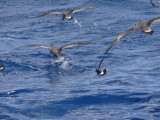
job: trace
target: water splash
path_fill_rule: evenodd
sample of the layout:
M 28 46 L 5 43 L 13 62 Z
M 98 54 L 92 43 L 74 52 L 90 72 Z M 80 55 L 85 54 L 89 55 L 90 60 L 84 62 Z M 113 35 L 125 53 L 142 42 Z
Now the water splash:
M 74 18 L 74 24 L 78 24 L 81 28 L 83 26 L 77 21 L 78 20 Z
M 97 22 L 96 23 L 95 21 L 94 26 L 97 26 Z
M 68 61 L 64 61 L 60 67 L 61 67 L 61 68 L 66 70 L 67 69 L 68 71 L 69 67 L 69 62 Z
M 60 58 L 54 62 L 61 63 L 63 64 L 60 66 L 60 68 L 65 69 L 63 70 L 69 69 L 69 62 L 66 60 L 64 61 L 65 58 L 62 57 Z
M 62 62 L 63 62 L 65 58 L 61 57 L 54 62 L 59 62 L 57 63 Z

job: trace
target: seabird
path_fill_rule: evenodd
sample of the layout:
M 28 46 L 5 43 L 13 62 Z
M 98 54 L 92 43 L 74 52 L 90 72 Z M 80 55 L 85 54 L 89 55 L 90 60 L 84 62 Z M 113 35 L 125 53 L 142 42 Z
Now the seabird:
M 147 34 L 151 34 L 151 36 L 154 32 L 155 31 L 151 30 L 150 25 L 151 25 L 156 22 L 160 21 L 160 17 L 158 17 L 153 19 L 152 19 L 146 22 L 140 22 L 136 23 L 136 26 L 135 27 L 128 30 L 120 34 L 111 44 L 107 49 L 104 54 L 104 55 L 107 54 L 110 49 L 119 42 L 122 38 L 131 33 L 135 31 L 142 31 Z M 102 73 L 101 72 L 99 69 L 100 69 L 100 65 L 101 65 L 104 59 L 103 59 L 100 61 L 99 68 L 97 69 L 96 70 L 97 75 L 98 73 Z M 102 72 L 105 72 L 105 68 L 104 70 Z
M 59 58 L 63 58 L 64 61 L 67 59 L 61 56 L 61 51 L 65 49 L 78 46 L 83 45 L 94 44 L 96 43 L 90 42 L 77 42 L 75 43 L 71 43 L 63 46 L 57 49 L 54 45 L 55 44 L 51 44 L 50 47 L 44 45 L 36 44 L 29 45 L 23 46 L 21 47 L 39 47 L 49 49 L 50 51 L 54 56 L 53 57 Z
M 136 23 L 136 26 L 135 27 L 128 30 L 120 34 L 112 43 L 105 52 L 104 55 L 107 54 L 108 51 L 115 45 L 124 37 L 129 34 L 135 31 L 142 31 L 147 34 L 151 34 L 151 36 L 154 32 L 155 31 L 151 30 L 150 26 L 154 23 L 160 21 L 160 17 L 158 17 L 153 19 L 152 19 L 146 22 L 140 22 Z
M 49 12 L 39 15 L 34 18 L 36 18 L 48 15 L 53 14 L 62 14 L 63 15 L 62 20 L 66 19 L 70 20 L 74 18 L 70 15 L 76 12 L 82 11 L 85 10 L 94 9 L 98 7 L 89 7 L 87 8 L 79 8 L 68 11 L 58 12 Z
M 11 57 L 6 58 L 1 64 L 0 67 L 0 71 L 2 71 L 4 77 L 5 75 L 4 71 L 5 69 L 4 63 Z M 7 75 L 7 72 L 6 73 Z
M 95 71 L 96 71 L 96 72 L 99 76 L 103 76 L 106 75 L 107 72 L 105 68 L 102 72 L 100 69 L 101 63 L 103 62 L 104 58 L 100 61 L 99 67 L 98 65 L 98 69 L 97 67 Z

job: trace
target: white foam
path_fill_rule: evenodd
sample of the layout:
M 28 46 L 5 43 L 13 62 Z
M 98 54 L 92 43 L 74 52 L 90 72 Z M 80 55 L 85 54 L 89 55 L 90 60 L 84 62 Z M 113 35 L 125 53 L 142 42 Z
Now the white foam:
M 97 26 L 97 22 L 96 23 L 95 21 L 94 26 Z
M 70 69 L 69 64 L 70 63 L 66 60 L 63 59 L 66 59 L 62 57 L 58 59 L 54 62 L 62 63 L 63 64 L 59 67 L 61 68 L 65 70 L 66 70 Z
M 54 62 L 63 62 L 65 58 L 61 57 Z
M 61 66 L 60 65 L 61 68 L 67 70 L 65 69 L 69 69 L 69 63 L 66 59 L 66 62 L 65 60 Z
M 78 20 L 74 18 L 74 24 L 78 24 L 81 28 L 83 26 L 77 21 Z

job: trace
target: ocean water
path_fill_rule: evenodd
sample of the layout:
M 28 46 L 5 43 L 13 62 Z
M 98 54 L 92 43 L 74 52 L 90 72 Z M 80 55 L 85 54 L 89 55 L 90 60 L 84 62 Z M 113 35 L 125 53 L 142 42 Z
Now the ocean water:
M 148 120 L 160 120 L 160 42 L 160 21 L 154 24 L 150 27 L 155 31 L 153 35 L 144 34 L 143 32 L 137 31 L 128 35 L 124 38 L 115 46 L 110 50 L 101 66 L 102 69 L 106 68 L 108 72 L 106 76 L 100 77 L 95 73 L 95 69 L 98 65 L 104 52 L 114 39 L 121 33 L 135 26 L 136 22 L 140 22 L 147 21 L 153 18 L 159 17 L 160 5 L 156 0 L 152 0 L 157 7 L 152 7 L 149 0 L 33 0 L 0 0 L 0 53 L 0 63 L 8 57 L 10 57 L 5 64 L 5 72 L 9 73 L 4 76 L 0 72 L 0 119 L 5 120 L 38 120 L 42 119 L 59 120 Z M 40 44 L 48 46 L 53 43 L 57 48 L 73 42 L 94 42 L 97 44 L 93 44 L 66 49 L 61 54 L 68 59 L 65 63 L 55 59 L 52 62 L 52 57 L 47 49 L 32 47 L 25 47 L 21 48 L 21 46 L 32 44 Z M 93 7 L 95 6 L 99 7 L 95 9 L 76 13 L 72 15 L 76 20 L 62 20 L 61 16 L 57 15 L 50 15 L 39 18 L 33 18 L 36 16 L 49 11 L 60 11 L 83 7 Z

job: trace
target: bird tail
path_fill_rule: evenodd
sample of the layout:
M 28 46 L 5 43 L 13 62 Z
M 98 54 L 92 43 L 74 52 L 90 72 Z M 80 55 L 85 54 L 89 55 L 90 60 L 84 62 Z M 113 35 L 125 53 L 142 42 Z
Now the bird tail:
M 152 35 L 154 33 L 153 29 L 150 33 Z

